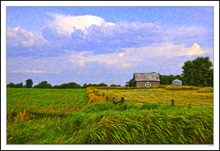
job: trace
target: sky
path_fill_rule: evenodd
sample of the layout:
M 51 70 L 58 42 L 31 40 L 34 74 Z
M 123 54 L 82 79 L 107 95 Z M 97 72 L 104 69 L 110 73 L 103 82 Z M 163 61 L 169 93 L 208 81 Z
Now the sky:
M 46 81 L 53 85 L 59 85 L 63 83 L 75 82 L 81 85 L 85 83 L 95 83 L 118 84 L 124 86 L 126 82 L 130 80 L 134 73 L 141 73 L 156 72 L 165 75 L 179 75 L 183 72 L 181 68 L 185 61 L 192 60 L 199 56 L 208 56 L 212 62 L 214 58 L 213 41 L 213 7 L 132 7 L 30 7 L 13 7 L 11 6 L 7 8 L 6 20 L 7 40 L 7 83 L 20 83 L 31 78 L 35 86 L 42 81 Z

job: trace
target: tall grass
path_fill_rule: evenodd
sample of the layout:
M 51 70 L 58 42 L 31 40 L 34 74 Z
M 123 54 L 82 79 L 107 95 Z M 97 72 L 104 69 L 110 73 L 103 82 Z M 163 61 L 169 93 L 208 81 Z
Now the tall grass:
M 26 104 L 24 109 L 20 109 L 17 113 L 16 108 L 10 107 L 12 105 L 10 96 L 9 94 L 8 107 L 8 113 L 7 128 L 7 143 L 10 144 L 213 144 L 213 108 L 207 108 L 173 107 L 170 105 L 161 105 L 153 103 L 145 103 L 140 106 L 125 103 L 119 105 L 115 105 L 109 102 L 105 103 L 101 102 L 97 102 L 89 103 L 82 108 L 81 109 L 70 112 L 60 109 L 60 111 L 53 109 L 54 105 L 47 110 L 31 110 Z M 62 101 L 68 101 L 68 99 Z

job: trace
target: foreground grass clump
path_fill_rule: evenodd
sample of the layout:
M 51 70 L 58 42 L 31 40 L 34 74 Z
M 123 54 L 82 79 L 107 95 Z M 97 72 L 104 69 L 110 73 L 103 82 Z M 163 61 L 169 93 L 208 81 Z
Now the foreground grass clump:
M 87 125 L 83 135 L 82 135 L 77 143 L 94 144 L 100 143 L 105 144 L 213 144 L 213 128 L 212 109 L 194 109 L 186 108 L 182 109 L 178 108 L 174 108 L 169 106 L 162 106 L 150 105 L 156 107 L 151 107 L 149 108 L 144 106 L 151 106 L 148 104 L 139 108 L 130 106 L 125 107 L 126 103 L 120 106 L 115 106 L 107 104 L 99 104 L 95 106 L 100 110 L 92 112 L 91 108 L 92 108 L 96 105 L 88 106 L 81 111 L 85 113 L 89 108 L 91 118 L 89 123 L 83 124 L 81 125 Z
M 188 108 L 182 109 L 173 108 L 169 106 L 160 106 L 153 108 L 144 107 L 145 105 L 141 107 L 133 106 L 128 106 L 127 104 L 117 105 L 99 103 L 95 103 L 87 106 L 80 111 L 66 117 L 61 117 L 58 115 L 41 118 L 34 118 L 30 120 L 22 121 L 22 122 L 15 118 L 8 125 L 8 143 L 17 144 L 213 144 L 213 126 L 212 109 L 192 109 Z

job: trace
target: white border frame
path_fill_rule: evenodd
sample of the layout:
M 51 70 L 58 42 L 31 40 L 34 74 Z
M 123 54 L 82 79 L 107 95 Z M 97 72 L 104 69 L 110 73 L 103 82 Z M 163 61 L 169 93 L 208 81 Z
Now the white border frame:
M 85 149 L 92 150 L 102 150 L 106 149 L 113 150 L 144 150 L 163 150 L 182 150 L 180 149 L 189 150 L 198 150 L 196 149 L 205 150 L 219 150 L 219 2 L 217 1 L 158 1 L 97 1 L 73 1 L 75 2 L 67 1 L 1 1 L 1 63 L 1 149 L 8 150 L 29 150 L 33 149 L 44 150 L 64 150 L 62 149 L 71 150 L 81 150 Z M 214 145 L 6 145 L 6 83 L 6 6 L 213 6 L 214 8 Z

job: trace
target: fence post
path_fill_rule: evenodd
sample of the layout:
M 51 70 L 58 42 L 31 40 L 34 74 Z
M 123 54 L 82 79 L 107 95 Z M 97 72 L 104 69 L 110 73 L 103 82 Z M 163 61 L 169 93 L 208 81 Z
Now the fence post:
M 113 98 L 113 104 L 116 104 L 115 98 Z
M 174 107 L 174 100 L 172 98 L 171 102 L 173 107 Z
M 124 102 L 124 97 L 121 97 L 121 104 L 125 103 Z

